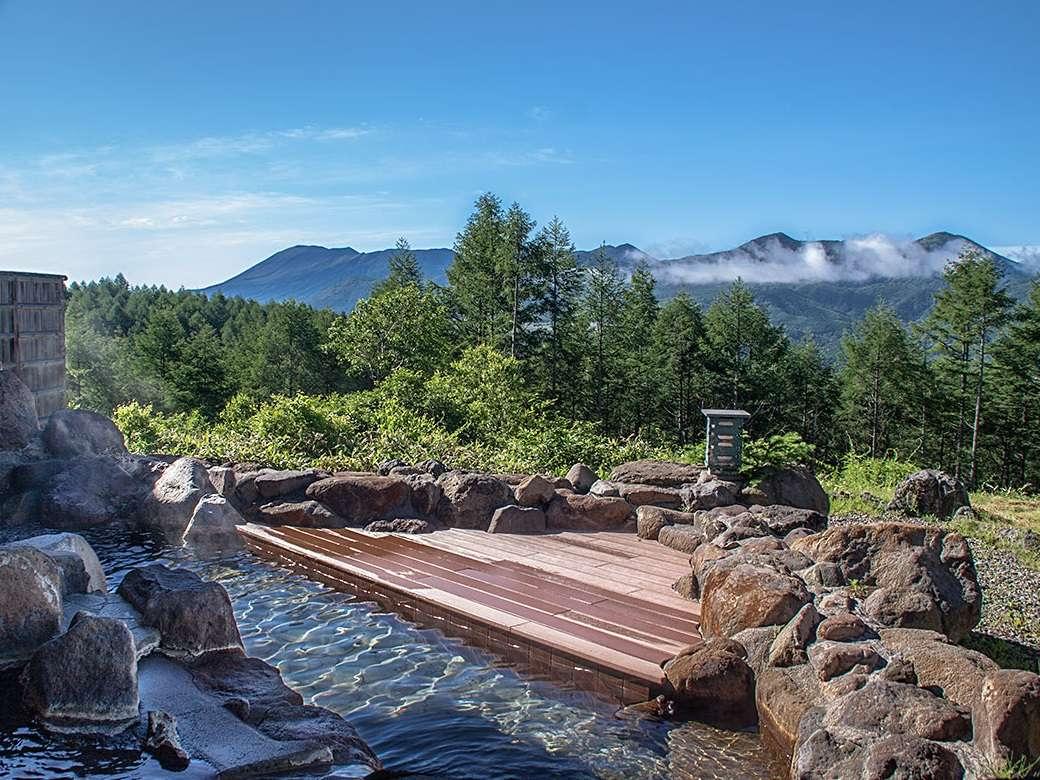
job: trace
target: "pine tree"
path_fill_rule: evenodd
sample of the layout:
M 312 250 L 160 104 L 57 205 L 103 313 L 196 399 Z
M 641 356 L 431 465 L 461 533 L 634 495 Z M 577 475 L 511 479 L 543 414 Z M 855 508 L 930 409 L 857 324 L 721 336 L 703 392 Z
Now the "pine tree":
M 214 330 L 208 323 L 204 323 L 181 343 L 179 350 L 184 357 L 171 369 L 168 379 L 171 397 L 179 411 L 200 411 L 203 415 L 212 418 L 223 408 L 230 396 L 225 357 L 219 338 Z
M 661 418 L 663 426 L 674 433 L 676 442 L 684 446 L 699 437 L 702 420 L 700 412 L 706 395 L 703 318 L 699 307 L 685 292 L 681 292 L 662 306 L 655 327 L 653 338 L 662 373 Z
M 424 281 L 423 275 L 416 256 L 406 238 L 400 237 L 396 243 L 395 252 L 388 261 L 388 277 L 374 285 L 370 297 L 374 297 L 386 291 L 396 289 L 408 285 L 422 286 Z
M 662 369 L 660 355 L 655 349 L 653 337 L 660 309 L 655 290 L 655 281 L 645 261 L 641 261 L 634 270 L 629 283 L 622 296 L 619 327 L 621 354 L 620 365 L 622 380 L 617 413 L 625 432 L 637 433 L 650 423 L 656 423 L 660 404 L 659 392 Z
M 579 371 L 578 310 L 583 281 L 582 272 L 576 264 L 575 250 L 568 231 L 558 217 L 554 218 L 540 233 L 537 240 L 540 246 L 541 270 L 543 279 L 540 304 L 538 312 L 544 333 L 540 351 L 540 358 L 545 395 L 573 413 L 577 399 L 577 379 Z
M 960 477 L 967 445 L 968 470 L 967 482 L 975 486 L 977 478 L 978 450 L 983 415 L 986 370 L 991 358 L 987 348 L 1000 327 L 1007 321 L 1013 301 L 1000 286 L 1002 274 L 993 261 L 969 250 L 948 266 L 943 276 L 945 287 L 936 294 L 934 307 L 922 325 L 922 330 L 936 358 L 937 369 L 947 380 L 947 391 L 954 400 L 956 413 L 953 461 L 955 474 Z M 970 442 L 964 442 L 969 430 L 971 435 Z
M 498 348 L 507 347 L 510 330 L 510 307 L 505 296 L 501 272 L 501 262 L 504 219 L 500 200 L 489 192 L 479 197 L 463 231 L 458 234 L 455 244 L 455 257 L 447 272 L 460 335 L 464 346 L 485 344 Z
M 502 241 L 499 257 L 503 286 L 503 296 L 509 308 L 509 330 L 508 353 L 515 358 L 524 357 L 528 350 L 528 328 L 536 316 L 536 291 L 540 244 L 531 241 L 530 235 L 537 223 L 514 201 L 504 217 Z
M 621 381 L 619 364 L 621 303 L 624 286 L 616 263 L 601 249 L 596 252 L 592 265 L 586 271 L 586 286 L 581 308 L 581 326 L 586 334 L 587 344 L 584 350 L 586 357 L 585 377 L 586 415 L 599 423 L 606 432 L 615 432 L 616 404 Z
M 783 417 L 785 430 L 798 433 L 804 441 L 815 446 L 814 455 L 820 460 L 834 454 L 840 445 L 835 429 L 836 400 L 839 396 L 838 383 L 833 365 L 823 354 L 813 340 L 809 339 L 792 346 L 784 355 L 782 368 L 785 378 L 781 386 L 786 390 L 785 411 Z
M 874 457 L 881 457 L 909 439 L 908 432 L 912 430 L 922 386 L 924 356 L 910 337 L 892 308 L 880 303 L 868 311 L 854 330 L 843 338 L 841 344 L 843 362 L 839 374 L 841 404 L 840 415 L 846 432 L 854 449 Z

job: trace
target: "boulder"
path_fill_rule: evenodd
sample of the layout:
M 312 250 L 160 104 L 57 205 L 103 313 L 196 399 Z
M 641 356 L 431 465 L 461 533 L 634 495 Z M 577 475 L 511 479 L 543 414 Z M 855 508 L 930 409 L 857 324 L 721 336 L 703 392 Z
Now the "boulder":
M 802 607 L 799 611 L 784 627 L 771 645 L 768 661 L 769 666 L 788 667 L 807 663 L 808 659 L 806 649 L 814 639 L 821 617 L 813 604 L 809 603 Z
M 934 516 L 940 519 L 949 519 L 959 510 L 964 507 L 971 508 L 967 490 L 960 480 L 942 471 L 927 469 L 912 473 L 895 487 L 893 498 L 886 509 L 890 511 L 900 512 L 913 517 Z
M 507 484 L 489 475 L 484 474 L 453 471 L 445 474 L 438 478 L 438 483 L 443 493 L 438 509 L 438 519 L 446 526 L 467 529 L 487 530 L 496 509 L 513 503 L 513 491 Z
M 208 469 L 208 479 L 213 488 L 216 493 L 232 501 L 236 501 L 236 487 L 238 474 L 232 467 L 226 466 L 216 466 Z
M 64 529 L 78 529 L 109 523 L 115 520 L 137 517 L 149 486 L 137 480 L 126 471 L 119 460 L 111 456 L 93 456 L 61 462 L 63 467 L 40 488 L 38 510 L 44 525 Z
M 827 640 L 839 642 L 853 642 L 874 635 L 864 621 L 855 614 L 848 612 L 840 612 L 824 619 L 818 627 L 816 635 L 818 640 Z
M 616 484 L 599 478 L 591 487 L 589 491 L 590 494 L 602 497 L 616 497 L 620 496 L 620 492 Z
M 697 483 L 683 487 L 681 491 L 682 502 L 686 511 L 709 510 L 715 508 L 737 504 L 736 485 L 730 482 L 718 480 L 713 480 L 703 483 Z
M 425 473 L 437 478 L 449 470 L 443 462 L 432 459 L 428 459 L 416 465 L 416 467 L 420 472 Z
M 42 551 L 56 561 L 63 570 L 63 594 L 75 592 L 98 593 L 107 593 L 107 581 L 101 564 L 94 550 L 83 537 L 73 533 L 64 532 L 37 536 L 13 542 L 11 546 L 27 546 Z M 83 588 L 70 588 L 70 574 L 60 559 L 70 556 L 79 562 L 77 569 L 81 568 L 83 573 Z
M 146 751 L 154 755 L 163 769 L 174 772 L 181 771 L 187 768 L 190 763 L 190 757 L 181 745 L 176 720 L 172 715 L 160 710 L 154 710 L 147 713 L 147 730 L 142 746 Z
M 193 458 L 183 457 L 170 464 L 156 482 L 145 502 L 142 524 L 162 532 L 170 544 L 179 544 L 183 542 L 185 532 L 200 499 L 213 491 L 205 464 Z
M 184 543 L 202 552 L 212 553 L 233 551 L 243 549 L 244 544 L 237 531 L 237 526 L 245 522 L 237 510 L 222 495 L 210 494 L 202 497 L 196 506 L 184 534 Z
M 735 642 L 744 648 L 744 656 L 750 666 L 757 676 L 761 674 L 767 666 L 769 653 L 773 644 L 783 627 L 774 625 L 747 629 L 738 632 L 731 637 L 731 641 Z
M 588 493 L 592 486 L 599 479 L 591 468 L 584 464 L 579 463 L 572 466 L 568 472 L 566 478 L 576 492 L 582 494 Z
M 427 473 L 420 473 L 404 477 L 405 481 L 411 489 L 411 501 L 413 509 L 422 517 L 434 518 L 438 511 L 443 492 L 435 477 Z
M 981 618 L 982 595 L 970 550 L 962 535 L 940 529 L 894 522 L 847 524 L 795 541 L 793 549 L 804 553 L 817 562 L 835 563 L 845 583 L 856 581 L 873 589 L 863 606 L 867 614 L 883 626 L 939 630 L 956 643 L 964 638 Z
M 489 533 L 527 534 L 544 532 L 546 528 L 546 516 L 544 511 L 537 507 L 528 507 L 511 505 L 496 509 L 488 529 Z
M 625 463 L 614 468 L 609 477 L 611 482 L 622 482 L 676 488 L 697 482 L 700 475 L 706 469 L 700 465 L 654 460 L 639 460 Z
M 728 726 L 749 726 L 758 720 L 755 705 L 755 681 L 753 672 L 744 659 L 730 647 L 709 642 L 705 646 L 687 654 L 680 654 L 664 665 L 665 676 L 673 691 L 674 699 L 680 710 L 698 719 Z
M 410 487 L 404 479 L 360 473 L 340 473 L 328 478 L 317 480 L 306 488 L 306 497 L 319 502 L 351 524 L 363 524 L 379 519 L 391 519 L 412 514 Z
M 217 583 L 204 581 L 192 572 L 182 569 L 171 569 L 157 563 L 130 571 L 124 578 L 117 592 L 140 612 L 142 624 L 157 628 L 161 635 L 160 651 L 174 658 L 195 658 L 213 651 L 241 647 L 241 639 L 229 597 L 225 589 Z
M 618 495 L 636 507 L 647 505 L 656 506 L 673 509 L 679 509 L 683 503 L 679 489 L 658 486 L 624 483 L 616 483 Z
M 657 535 L 657 541 L 665 546 L 687 554 L 692 554 L 699 546 L 705 542 L 705 537 L 695 526 L 687 525 L 673 525 L 660 528 Z
M 318 502 L 310 499 L 304 501 L 294 502 L 274 502 L 265 504 L 256 509 L 253 515 L 261 522 L 273 525 L 288 525 L 301 527 L 322 528 L 340 528 L 347 527 L 347 521 L 337 515 Z
M 974 708 L 978 703 L 986 676 L 998 670 L 998 665 L 988 657 L 976 651 L 949 643 L 943 635 L 935 632 L 915 629 L 898 628 L 894 629 L 883 629 L 879 632 L 883 643 L 888 650 L 897 654 L 912 665 L 917 683 L 922 686 L 941 690 L 945 698 L 970 709 Z
M 808 649 L 809 662 L 821 681 L 828 681 L 845 674 L 859 666 L 865 667 L 869 672 L 884 666 L 885 662 L 874 643 L 865 642 L 861 643 L 818 641 Z
M 824 727 L 836 731 L 855 731 L 868 736 L 881 737 L 892 735 L 903 735 L 940 741 L 968 739 L 972 732 L 971 722 L 967 711 L 925 689 L 912 685 L 873 679 L 870 683 L 834 701 L 828 709 L 822 721 Z
M 633 518 L 633 507 L 622 498 L 612 498 L 578 494 L 557 492 L 556 496 L 549 504 L 546 511 L 547 526 L 549 530 L 607 530 L 623 528 Z
M 396 458 L 380 462 L 376 467 L 377 473 L 381 476 L 388 476 L 393 469 L 403 467 L 409 467 L 408 463 L 402 460 Z
M 42 644 L 50 639 L 59 631 L 62 617 L 63 574 L 57 563 L 44 553 L 32 547 L 0 546 L 0 669 L 18 665 Z
M 879 740 L 871 744 L 863 756 L 863 777 L 867 780 L 883 780 L 889 778 L 919 778 L 923 780 L 960 780 L 964 775 L 964 768 L 955 753 L 947 747 L 935 742 L 902 735 L 896 735 Z
M 442 527 L 436 521 L 413 518 L 395 518 L 374 521 L 365 526 L 364 530 L 369 532 L 402 533 L 416 534 L 427 533 L 437 530 Z
M 52 413 L 43 429 L 42 437 L 44 445 L 48 453 L 55 457 L 64 458 L 87 457 L 97 455 L 119 455 L 127 452 L 122 434 L 110 419 L 102 415 L 91 411 L 76 409 L 61 409 Z
M 13 370 L 0 370 L 0 450 L 17 450 L 26 446 L 38 432 L 39 426 L 34 397 L 29 389 Z
M 756 505 L 749 508 L 749 512 L 763 520 L 768 531 L 777 537 L 784 537 L 800 529 L 804 529 L 809 533 L 814 533 L 822 531 L 827 527 L 827 516 L 815 510 L 779 505 Z
M 755 486 L 758 499 L 754 503 L 770 505 L 779 505 L 812 510 L 826 516 L 829 512 L 829 498 L 816 477 L 809 469 L 798 467 L 774 470 L 758 480 Z
M 636 509 L 637 534 L 640 538 L 650 540 L 657 540 L 660 530 L 672 524 L 662 508 L 650 506 L 641 506 Z
M 52 639 L 36 650 L 21 676 L 25 706 L 30 712 L 55 728 L 78 730 L 120 730 L 138 719 L 137 659 L 133 637 L 127 625 L 119 619 L 96 616 L 86 612 L 77 612 L 65 633 Z
M 540 475 L 532 475 L 523 480 L 515 487 L 514 492 L 516 503 L 522 507 L 541 507 L 548 503 L 555 495 L 555 488 L 546 478 Z
M 1031 672 L 1011 669 L 997 669 L 986 676 L 973 713 L 976 743 L 991 760 L 997 762 L 1019 762 L 1019 766 L 1031 766 L 1035 772 L 1040 763 L 1040 676 Z
M 772 566 L 764 564 L 739 553 L 713 566 L 702 580 L 700 573 L 697 578 L 701 584 L 701 630 L 707 636 L 731 636 L 744 629 L 772 625 L 785 625 L 812 599 L 804 584 L 799 578 Z
M 824 704 L 816 676 L 807 665 L 786 667 L 766 667 L 756 676 L 755 697 L 760 729 L 764 739 L 774 747 L 778 753 L 789 761 L 794 751 L 802 718 L 812 708 Z
M 258 473 L 253 480 L 258 496 L 264 499 L 271 499 L 299 492 L 305 489 L 320 477 L 315 470 L 285 470 L 283 471 L 270 471 Z

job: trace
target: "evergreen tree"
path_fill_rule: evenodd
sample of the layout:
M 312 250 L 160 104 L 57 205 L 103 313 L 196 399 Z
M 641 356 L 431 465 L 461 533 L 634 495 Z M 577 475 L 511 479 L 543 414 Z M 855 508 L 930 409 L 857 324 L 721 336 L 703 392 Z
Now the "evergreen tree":
M 479 197 L 463 231 L 456 238 L 454 259 L 447 272 L 458 323 L 458 331 L 464 345 L 470 346 L 482 344 L 508 348 L 510 332 L 510 305 L 504 293 L 501 264 L 504 218 L 500 200 L 490 192 Z
M 509 308 L 509 332 L 508 353 L 515 358 L 521 358 L 527 355 L 530 335 L 528 329 L 537 316 L 536 295 L 540 257 L 540 244 L 532 241 L 530 235 L 536 224 L 529 214 L 514 202 L 505 215 L 500 256 L 500 266 L 503 284 L 503 296 Z
M 601 248 L 596 254 L 592 264 L 586 271 L 587 282 L 581 309 L 581 325 L 587 337 L 585 377 L 587 416 L 596 421 L 608 432 L 615 432 L 616 409 L 615 405 L 622 380 L 619 367 L 621 302 L 624 288 L 616 262 Z
M 168 381 L 171 397 L 176 408 L 187 411 L 196 410 L 211 418 L 216 416 L 230 398 L 230 388 L 228 380 L 226 362 L 218 335 L 209 324 L 204 323 L 179 345 L 179 353 L 184 356 L 170 371 Z
M 836 400 L 839 396 L 838 382 L 833 365 L 822 353 L 811 338 L 791 347 L 785 354 L 782 367 L 785 377 L 780 386 L 786 393 L 786 408 L 783 418 L 784 429 L 798 433 L 804 441 L 814 446 L 815 458 L 820 459 L 836 453 L 840 445 L 835 428 Z
M 617 399 L 618 406 L 617 415 L 625 431 L 635 433 L 657 420 L 659 408 L 659 391 L 662 369 L 653 338 L 658 318 L 659 306 L 655 291 L 655 281 L 645 261 L 641 261 L 634 270 L 629 283 L 623 294 L 619 323 L 621 386 Z
M 385 291 L 399 288 L 408 285 L 422 286 L 425 281 L 416 256 L 406 238 L 400 237 L 396 243 L 396 251 L 390 258 L 388 264 L 388 276 L 373 286 L 371 296 L 376 296 Z
M 677 444 L 685 445 L 700 438 L 703 419 L 700 412 L 707 390 L 705 378 L 703 317 L 699 307 L 685 292 L 681 292 L 661 306 L 653 336 L 656 353 L 659 357 L 662 374 L 661 413 L 663 426 L 674 433 Z
M 869 310 L 854 330 L 843 338 L 841 344 L 843 361 L 839 375 L 841 405 L 840 414 L 845 430 L 854 449 L 879 458 L 909 440 L 922 391 L 923 356 L 892 309 L 883 303 Z M 900 454 L 905 458 L 909 454 L 905 451 Z
M 327 391 L 328 377 L 320 347 L 327 329 L 320 329 L 311 309 L 303 304 L 289 301 L 273 308 L 256 338 L 246 391 L 257 397 L 279 394 L 290 396 L 300 392 L 315 394 Z
M 580 346 L 577 322 L 582 284 L 582 274 L 576 263 L 575 250 L 568 231 L 558 217 L 554 217 L 547 227 L 542 230 L 538 238 L 543 279 L 539 312 L 545 334 L 539 352 L 545 395 L 573 413 L 576 409 Z
M 922 331 L 936 357 L 936 366 L 946 383 L 947 392 L 953 400 L 956 411 L 953 462 L 954 473 L 960 477 L 967 447 L 968 474 L 966 479 L 970 485 L 976 484 L 979 440 L 984 409 L 985 374 L 992 357 L 987 348 L 999 328 L 1007 321 L 1013 301 L 1000 286 L 1002 274 L 993 261 L 972 250 L 962 254 L 958 260 L 948 265 L 943 277 L 946 286 L 935 295 L 935 305 L 922 325 Z M 965 440 L 970 430 L 970 441 Z

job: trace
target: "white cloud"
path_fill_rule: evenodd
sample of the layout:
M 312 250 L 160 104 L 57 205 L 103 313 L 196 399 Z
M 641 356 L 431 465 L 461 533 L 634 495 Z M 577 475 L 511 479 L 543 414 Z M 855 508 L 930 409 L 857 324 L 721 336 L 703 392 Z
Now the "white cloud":
M 1040 271 L 1040 245 L 1018 245 L 1016 246 L 1009 246 L 993 247 L 993 251 L 1017 262 L 1018 262 L 1034 271 Z

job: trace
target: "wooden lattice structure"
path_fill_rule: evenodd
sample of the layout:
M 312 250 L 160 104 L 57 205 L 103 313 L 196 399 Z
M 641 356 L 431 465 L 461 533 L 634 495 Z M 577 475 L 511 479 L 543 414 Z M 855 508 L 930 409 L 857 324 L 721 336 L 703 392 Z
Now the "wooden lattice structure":
M 0 370 L 14 370 L 34 394 L 39 417 L 44 421 L 55 411 L 65 407 L 66 370 L 65 357 L 65 277 L 61 275 L 0 271 Z

